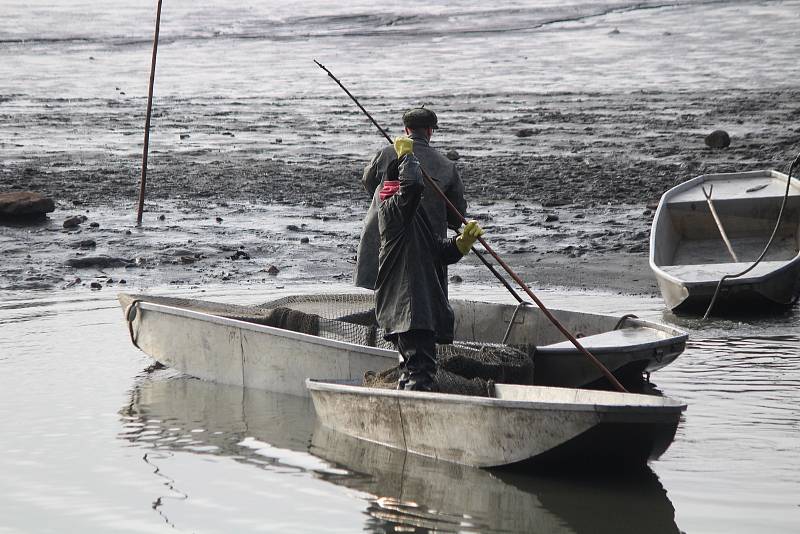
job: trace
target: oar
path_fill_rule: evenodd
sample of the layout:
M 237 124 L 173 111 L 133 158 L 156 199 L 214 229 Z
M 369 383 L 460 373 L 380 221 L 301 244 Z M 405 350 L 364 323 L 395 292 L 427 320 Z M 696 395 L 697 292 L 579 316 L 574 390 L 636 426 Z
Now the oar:
M 496 253 L 481 236 L 477 239 L 485 249 L 537 305 L 540 309 L 556 328 L 582 353 L 593 363 L 617 390 L 624 392 L 628 392 L 611 372 L 593 355 L 584 347 L 577 340 L 552 314 L 520 278 Z M 394 143 L 387 133 L 364 108 L 358 101 L 331 72 L 331 71 L 315 60 L 313 61 L 326 72 L 345 92 L 371 121 L 389 142 Z M 440 197 L 463 224 L 467 224 L 467 220 L 450 201 L 426 171 L 420 166 L 422 174 L 427 183 Z
M 739 262 L 738 258 L 733 250 L 732 245 L 727 235 L 713 203 L 711 197 L 713 190 L 713 184 L 711 184 L 707 192 L 704 185 L 701 188 L 706 199 L 713 218 L 716 224 L 722 238 L 729 252 L 735 263 Z

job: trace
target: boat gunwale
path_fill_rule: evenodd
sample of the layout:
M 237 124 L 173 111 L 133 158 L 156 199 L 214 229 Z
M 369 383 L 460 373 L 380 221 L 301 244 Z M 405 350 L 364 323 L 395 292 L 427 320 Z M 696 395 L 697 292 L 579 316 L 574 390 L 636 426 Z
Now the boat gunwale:
M 231 318 L 186 308 L 137 299 L 137 305 L 145 310 L 153 311 L 200 320 L 206 320 L 224 326 L 234 326 L 258 332 L 270 334 L 329 347 L 353 350 L 357 347 L 357 352 L 374 355 L 395 358 L 397 354 L 395 350 L 341 341 L 250 322 L 245 320 Z M 674 327 L 636 318 L 631 318 L 627 320 L 640 326 L 672 334 L 671 337 L 648 342 L 596 348 L 592 351 L 599 354 L 608 353 L 628 353 L 652 349 L 664 346 L 685 343 L 688 339 L 688 333 Z M 546 355 L 564 355 L 579 354 L 578 350 L 573 346 L 550 348 L 546 345 L 537 346 L 537 352 Z M 616 317 L 609 314 L 596 314 L 600 316 Z M 123 294 L 129 297 L 134 297 L 130 294 Z
M 528 401 L 430 392 L 408 391 L 369 387 L 357 384 L 351 380 L 332 380 L 309 378 L 304 382 L 313 399 L 314 392 L 335 393 L 345 393 L 361 397 L 374 396 L 393 398 L 400 402 L 407 400 L 422 400 L 439 404 L 461 404 L 531 411 L 540 411 L 544 409 L 556 411 L 591 412 L 609 414 L 680 414 L 686 410 L 687 404 L 677 399 L 632 393 L 624 393 L 598 390 L 598 393 L 662 399 L 668 403 L 658 405 L 624 404 L 614 405 L 604 404 L 535 401 Z M 566 388 L 547 386 L 518 386 L 538 389 L 595 391 L 576 388 Z
M 239 319 L 235 319 L 200 311 L 139 300 L 136 304 L 144 310 L 154 311 L 171 315 L 201 320 L 225 326 L 234 326 L 248 330 L 287 338 L 323 346 L 350 350 L 357 352 L 396 359 L 397 352 L 393 350 L 330 339 L 322 337 L 255 323 Z

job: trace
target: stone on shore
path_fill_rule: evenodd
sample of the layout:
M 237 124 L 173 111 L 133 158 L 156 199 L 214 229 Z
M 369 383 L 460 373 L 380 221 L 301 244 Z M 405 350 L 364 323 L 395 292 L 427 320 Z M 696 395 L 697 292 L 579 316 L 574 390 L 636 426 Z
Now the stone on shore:
M 0 218 L 9 219 L 36 219 L 45 217 L 47 213 L 55 211 L 55 204 L 53 200 L 35 192 L 25 191 L 14 192 L 0 193 Z
M 87 220 L 87 216 L 79 215 L 77 216 L 73 216 L 66 219 L 63 223 L 63 228 L 74 228 L 79 226 L 79 225 Z
M 723 130 L 715 130 L 705 137 L 705 144 L 711 148 L 719 149 L 720 148 L 725 148 L 729 146 L 731 141 L 729 134 Z
M 96 256 L 90 256 L 65 260 L 66 265 L 76 268 L 100 268 L 123 267 L 134 263 L 128 259 L 103 255 Z

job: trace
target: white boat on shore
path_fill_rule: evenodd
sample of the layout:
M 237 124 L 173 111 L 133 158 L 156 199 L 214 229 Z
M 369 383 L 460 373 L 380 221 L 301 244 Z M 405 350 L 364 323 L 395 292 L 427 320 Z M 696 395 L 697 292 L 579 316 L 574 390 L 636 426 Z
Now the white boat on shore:
M 674 311 L 702 311 L 708 306 L 721 277 L 743 272 L 759 257 L 772 234 L 786 189 L 788 176 L 775 171 L 756 171 L 739 173 L 702 175 L 674 187 L 662 196 L 654 218 L 650 239 L 650 263 L 667 306 Z M 730 311 L 741 311 L 760 305 L 784 306 L 792 304 L 800 294 L 800 181 L 792 178 L 788 198 L 779 229 L 767 254 L 757 266 L 741 277 L 726 279 L 721 288 L 717 307 Z M 712 213 L 704 193 L 703 187 L 710 195 L 716 214 Z M 715 220 L 717 216 L 724 231 L 724 236 Z
M 640 466 L 662 454 L 673 440 L 685 404 L 665 397 L 605 391 L 503 384 L 494 384 L 492 397 L 482 397 L 361 387 L 357 382 L 308 379 L 307 383 L 319 421 L 333 430 L 361 439 L 441 460 L 478 467 L 520 466 L 530 463 L 581 465 L 606 469 L 612 466 Z
M 362 379 L 366 371 L 380 371 L 396 365 L 398 356 L 394 348 L 383 340 L 374 325 L 373 296 L 362 294 L 292 296 L 259 306 L 240 306 L 196 300 L 141 295 L 119 294 L 119 300 L 124 310 L 132 342 L 144 352 L 162 364 L 192 376 L 214 382 L 306 396 L 305 379 L 311 377 L 356 380 Z M 601 386 L 605 378 L 584 356 L 574 348 L 537 308 L 452 299 L 451 303 L 456 317 L 455 338 L 460 341 L 533 348 L 534 383 L 566 387 Z M 673 361 L 684 350 L 687 334 L 677 329 L 624 315 L 618 316 L 553 309 L 554 314 L 623 383 L 636 385 L 642 383 L 642 374 L 657 370 Z M 291 329 L 271 326 L 276 309 L 285 311 L 287 319 L 299 322 Z

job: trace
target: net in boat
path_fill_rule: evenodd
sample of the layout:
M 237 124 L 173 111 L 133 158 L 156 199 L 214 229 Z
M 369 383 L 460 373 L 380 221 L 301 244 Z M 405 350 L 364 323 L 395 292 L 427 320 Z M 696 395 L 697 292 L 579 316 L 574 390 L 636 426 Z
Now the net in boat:
M 264 313 L 259 323 L 334 340 L 394 350 L 394 345 L 384 339 L 384 331 L 378 326 L 375 316 L 374 296 L 370 294 L 332 294 L 328 295 L 293 295 L 260 305 Z M 495 382 L 518 384 L 533 384 L 533 359 L 529 349 L 494 343 L 483 343 L 476 341 L 457 341 L 452 344 L 437 346 L 437 359 L 438 367 L 436 382 L 441 392 L 485 396 L 491 396 L 491 384 Z M 376 370 L 365 377 L 365 386 L 395 388 L 399 377 L 399 369 L 395 367 L 384 371 Z

